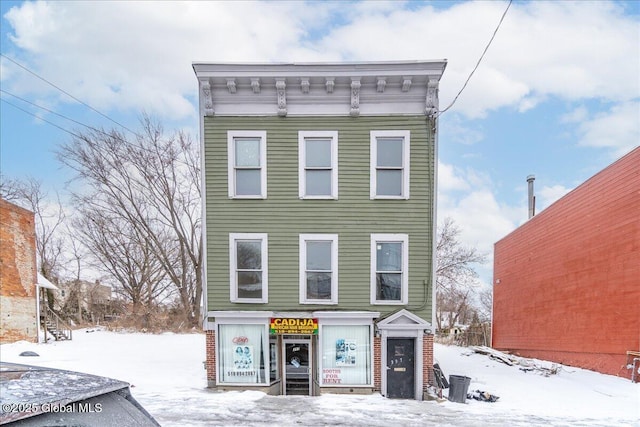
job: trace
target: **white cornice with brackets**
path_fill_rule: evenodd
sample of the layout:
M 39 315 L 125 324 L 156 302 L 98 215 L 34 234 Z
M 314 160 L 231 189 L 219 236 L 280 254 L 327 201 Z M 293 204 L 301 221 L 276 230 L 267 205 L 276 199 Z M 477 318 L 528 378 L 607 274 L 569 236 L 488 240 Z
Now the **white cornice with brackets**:
M 433 115 L 438 109 L 438 85 L 446 64 L 446 60 L 433 61 L 326 63 L 281 64 L 248 64 L 194 63 L 193 67 L 199 82 L 200 115 L 205 116 L 224 116 L 265 115 L 292 116 L 323 115 L 368 116 L 386 114 L 418 114 Z

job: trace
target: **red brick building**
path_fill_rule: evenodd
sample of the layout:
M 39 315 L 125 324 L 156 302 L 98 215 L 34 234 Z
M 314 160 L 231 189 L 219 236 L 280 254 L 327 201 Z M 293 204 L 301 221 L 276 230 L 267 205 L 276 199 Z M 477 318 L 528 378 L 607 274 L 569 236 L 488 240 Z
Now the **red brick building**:
M 640 351 L 640 148 L 637 148 L 594 176 L 495 244 L 492 344 L 494 348 L 514 352 L 523 356 L 548 360 L 614 375 L 631 376 L 626 366 L 626 351 Z
M 38 337 L 37 312 L 37 282 L 34 213 L 1 199 L 0 199 L 0 343 L 14 342 L 20 340 L 36 341 Z

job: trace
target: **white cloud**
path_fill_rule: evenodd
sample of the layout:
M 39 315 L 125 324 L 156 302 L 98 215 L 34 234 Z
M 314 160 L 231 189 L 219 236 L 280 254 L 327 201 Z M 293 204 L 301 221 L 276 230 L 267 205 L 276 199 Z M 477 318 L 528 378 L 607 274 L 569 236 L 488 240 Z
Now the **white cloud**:
M 441 134 L 440 138 L 446 138 L 447 141 L 466 145 L 472 145 L 484 140 L 484 134 L 481 129 L 472 127 L 469 123 L 462 120 L 459 114 L 449 114 L 447 115 L 443 115 L 439 123 L 439 127 Z
M 507 206 L 498 202 L 493 192 L 487 188 L 470 191 L 458 198 L 446 193 L 440 193 L 438 203 L 438 217 L 440 222 L 447 217 L 451 217 L 461 230 L 460 241 L 465 245 L 477 248 L 482 253 L 487 254 L 487 263 L 478 269 L 482 279 L 491 282 L 491 274 L 493 262 L 493 249 L 494 243 L 503 238 L 517 227 L 522 218 L 526 218 L 526 206 L 518 207 Z
M 321 61 L 326 55 L 301 47 L 300 40 L 306 36 L 307 29 L 321 24 L 327 17 L 321 6 L 310 5 L 300 8 L 298 3 L 200 2 L 65 2 L 56 3 L 28 2 L 11 9 L 4 15 L 13 29 L 11 40 L 20 50 L 15 58 L 45 78 L 99 109 L 144 110 L 175 118 L 195 116 L 194 104 L 188 99 L 196 94 L 196 81 L 190 64 L 194 61 L 274 61 L 284 57 L 303 59 L 313 56 Z M 33 93 L 33 77 L 12 67 L 15 76 L 11 83 L 12 89 L 20 93 Z M 52 87 L 46 87 L 46 91 L 57 96 Z
M 585 146 L 613 148 L 614 155 L 620 156 L 628 152 L 640 144 L 640 102 L 637 101 L 633 102 L 628 102 L 615 105 L 607 112 L 600 113 L 588 120 L 583 120 L 579 126 L 578 132 L 580 135 L 579 145 Z
M 510 105 L 525 111 L 550 95 L 567 99 L 600 98 L 610 100 L 629 100 L 640 92 L 637 76 L 640 72 L 637 19 L 623 15 L 622 6 L 609 2 L 530 2 L 513 4 L 484 60 L 454 108 L 470 117 L 481 117 L 490 110 Z M 427 6 L 414 11 L 398 10 L 381 12 L 360 17 L 330 33 L 321 43 L 328 49 L 339 49 L 342 57 L 355 59 L 448 58 L 449 63 L 441 85 L 441 107 L 448 105 L 464 82 L 478 59 L 505 8 L 505 2 L 465 2 L 442 10 Z
M 545 186 L 537 190 L 536 199 L 536 212 L 539 212 L 549 206 L 573 189 L 569 188 L 562 185 L 557 184 L 552 186 Z
M 441 85 L 441 106 L 447 105 L 453 98 L 477 61 L 506 6 L 506 2 L 467 2 L 454 4 L 447 8 L 401 2 L 360 2 L 346 8 L 343 4 L 330 2 L 27 2 L 11 9 L 5 16 L 12 29 L 11 39 L 19 51 L 8 52 L 43 76 L 96 107 L 129 111 L 146 110 L 173 117 L 187 117 L 196 113 L 190 100 L 197 87 L 190 64 L 194 61 L 237 61 L 241 62 L 430 59 L 448 58 L 449 63 Z M 609 2 L 515 2 L 487 55 L 453 110 L 471 117 L 483 117 L 489 111 L 506 106 L 524 111 L 535 107 L 549 95 L 574 100 L 594 98 L 623 102 L 637 97 L 640 90 L 637 76 L 640 72 L 637 18 L 623 15 L 622 5 Z M 10 80 L 8 87 L 21 93 L 36 93 L 32 77 L 3 62 L 3 82 Z
M 469 190 L 470 186 L 468 182 L 462 177 L 456 174 L 454 166 L 447 164 L 439 162 L 438 165 L 438 187 L 439 191 L 452 191 Z
M 579 123 L 584 121 L 588 119 L 588 111 L 585 106 L 580 106 L 560 117 L 560 123 Z
M 438 167 L 439 175 L 438 214 L 439 222 L 448 217 L 452 218 L 461 230 L 460 240 L 465 245 L 477 248 L 481 252 L 488 255 L 486 264 L 477 268 L 482 279 L 491 282 L 491 274 L 493 258 L 493 244 L 516 228 L 526 215 L 526 205 L 518 206 L 511 206 L 499 203 L 492 189 L 494 186 L 487 175 L 471 169 L 462 170 L 451 165 L 440 162 Z
M 524 113 L 534 108 L 543 102 L 548 98 L 544 96 L 539 96 L 533 95 L 531 96 L 527 96 L 522 98 L 518 106 L 518 112 Z

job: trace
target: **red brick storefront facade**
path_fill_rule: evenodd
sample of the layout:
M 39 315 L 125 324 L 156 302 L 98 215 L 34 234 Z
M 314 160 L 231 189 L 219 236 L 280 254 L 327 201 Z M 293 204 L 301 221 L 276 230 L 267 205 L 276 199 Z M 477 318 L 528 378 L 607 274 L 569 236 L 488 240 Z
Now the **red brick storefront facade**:
M 584 183 L 495 244 L 494 273 L 493 348 L 512 351 L 524 356 L 544 359 L 614 375 L 629 376 L 630 372 L 626 367 L 626 351 L 640 351 L 640 148 L 637 148 Z
M 422 336 L 422 357 L 423 369 L 422 373 L 423 377 L 423 392 L 426 392 L 429 386 L 434 384 L 433 371 L 432 372 L 433 360 L 433 350 L 434 336 L 430 334 Z M 216 355 L 215 330 L 206 330 L 206 358 L 205 365 L 207 380 L 212 386 L 216 383 Z M 381 392 L 382 388 L 382 338 L 376 335 L 373 340 L 374 357 L 373 372 L 374 379 L 373 384 L 373 391 L 377 392 Z
M 207 381 L 211 384 L 215 384 L 216 380 L 216 365 L 215 330 L 206 330 L 206 359 L 205 366 L 207 374 Z

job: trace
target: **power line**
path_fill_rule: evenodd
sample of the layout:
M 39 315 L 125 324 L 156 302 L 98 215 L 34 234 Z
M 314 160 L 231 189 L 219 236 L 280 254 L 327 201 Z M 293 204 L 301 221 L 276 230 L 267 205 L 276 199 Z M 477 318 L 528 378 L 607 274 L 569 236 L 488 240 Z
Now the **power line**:
M 79 135 L 75 134 L 75 133 L 41 117 L 10 102 L 5 99 L 0 98 L 0 100 L 8 104 L 21 111 L 47 123 L 73 136 L 79 139 L 84 139 Z
M 41 76 L 36 73 L 25 66 L 19 63 L 13 59 L 5 55 L 0 52 L 0 56 L 1 56 L 28 72 L 37 78 L 45 82 L 76 101 L 83 105 L 107 119 L 113 123 L 121 127 L 135 135 L 138 136 L 136 132 L 135 132 L 101 112 L 90 105 L 84 102 L 63 89 Z
M 444 109 L 438 112 L 436 118 L 438 117 L 451 108 L 455 103 L 469 82 L 471 78 L 479 66 L 482 60 L 487 52 L 495 37 L 511 5 L 513 0 L 509 0 L 509 2 L 498 23 L 489 41 L 479 59 L 460 90 L 451 103 Z
M 70 121 L 84 127 L 111 138 L 114 138 L 124 144 L 136 149 L 140 149 L 155 155 L 159 154 L 158 153 L 148 148 L 129 142 L 128 140 L 117 134 L 111 134 L 78 121 L 59 113 L 34 103 L 0 88 L 0 92 L 1 92 L 16 98 L 26 103 L 41 109 L 62 118 Z M 4 99 L 0 98 L 1 100 L 19 110 L 45 122 L 81 140 L 86 140 L 86 137 L 77 134 L 37 115 L 14 104 Z M 176 158 L 175 160 L 179 163 L 189 165 L 186 161 Z M 141 138 L 138 134 L 134 134 Z
M 103 134 L 108 136 L 109 134 L 101 130 L 85 124 L 52 110 L 32 102 L 19 96 L 9 92 L 3 89 L 0 89 L 0 92 L 4 93 L 20 100 L 26 103 L 41 109 L 62 118 L 92 130 Z M 39 118 L 41 117 L 35 116 Z

